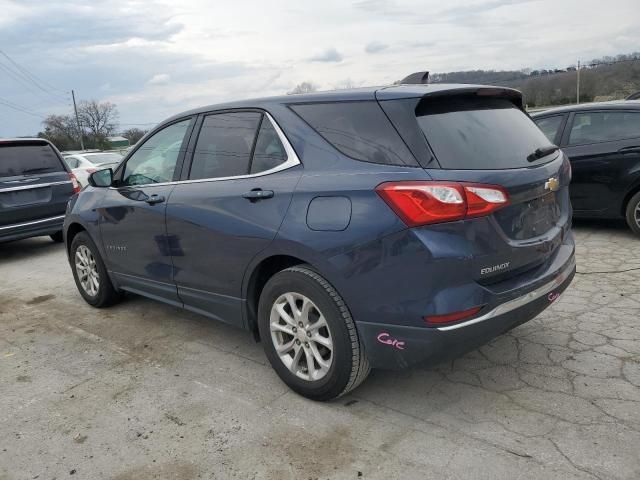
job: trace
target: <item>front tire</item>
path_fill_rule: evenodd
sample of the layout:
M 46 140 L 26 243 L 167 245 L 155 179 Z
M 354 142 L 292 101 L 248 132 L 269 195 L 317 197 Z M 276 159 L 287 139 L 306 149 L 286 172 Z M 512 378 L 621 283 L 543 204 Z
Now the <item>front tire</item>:
M 100 308 L 112 305 L 118 301 L 121 297 L 120 293 L 115 289 L 109 277 L 105 266 L 101 258 L 98 250 L 95 244 L 86 232 L 80 232 L 73 239 L 70 249 L 70 261 L 73 274 L 76 285 L 80 293 L 86 302 L 95 307 Z
M 626 208 L 626 220 L 628 225 L 631 229 L 636 235 L 640 235 L 640 192 L 638 192 L 628 201 Z
M 51 240 L 57 243 L 62 243 L 63 241 L 63 232 L 61 231 L 55 233 L 50 235 Z
M 324 401 L 344 395 L 358 386 L 368 375 L 370 367 L 351 315 L 344 301 L 335 289 L 319 274 L 304 264 L 286 269 L 274 275 L 266 284 L 260 297 L 258 312 L 258 326 L 266 355 L 277 374 L 292 390 L 310 399 Z

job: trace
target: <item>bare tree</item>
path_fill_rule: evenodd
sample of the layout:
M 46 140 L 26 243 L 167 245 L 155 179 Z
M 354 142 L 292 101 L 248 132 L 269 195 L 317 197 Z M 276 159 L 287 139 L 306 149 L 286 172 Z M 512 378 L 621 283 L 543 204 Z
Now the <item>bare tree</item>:
M 38 136 L 50 140 L 58 149 L 62 150 L 75 149 L 80 147 L 79 138 L 79 134 L 75 120 L 71 115 L 55 115 L 53 114 L 46 117 L 43 122 L 44 131 L 39 133 Z
M 122 136 L 128 139 L 130 143 L 130 145 L 134 145 L 136 143 L 145 135 L 146 131 L 143 130 L 138 128 L 132 128 L 125 130 L 122 134 Z
M 118 112 L 115 104 L 108 102 L 99 102 L 95 100 L 89 101 L 81 101 L 78 107 L 78 113 L 81 125 L 84 129 L 88 130 L 89 135 L 97 139 L 103 139 L 111 134 L 116 130 L 118 122 Z
M 314 92 L 318 90 L 318 87 L 310 81 L 304 81 L 294 87 L 291 91 L 287 92 L 288 95 L 308 93 Z

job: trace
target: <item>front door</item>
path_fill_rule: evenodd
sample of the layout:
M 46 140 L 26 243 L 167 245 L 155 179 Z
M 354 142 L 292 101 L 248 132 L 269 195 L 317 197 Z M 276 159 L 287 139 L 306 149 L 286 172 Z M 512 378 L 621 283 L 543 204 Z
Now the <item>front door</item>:
M 180 304 L 173 281 L 173 270 L 168 244 L 165 219 L 167 203 L 174 188 L 173 180 L 184 156 L 192 119 L 185 119 L 165 127 L 146 140 L 126 161 L 116 174 L 115 186 L 107 190 L 99 212 L 100 229 L 108 267 L 121 288 L 154 297 L 167 302 Z
M 187 181 L 177 184 L 171 196 L 167 209 L 167 223 L 179 296 L 186 308 L 232 324 L 240 325 L 242 308 L 241 287 L 246 268 L 252 258 L 273 240 L 286 213 L 302 170 L 295 153 L 280 130 L 267 115 L 260 112 L 242 111 L 205 116 L 198 137 Z
M 612 111 L 598 111 L 578 112 L 572 116 L 563 149 L 571 161 L 573 175 L 570 190 L 572 205 L 576 214 L 600 215 L 610 217 L 620 216 L 622 212 L 622 203 L 628 181 L 629 174 L 640 158 L 640 112 L 618 110 Z

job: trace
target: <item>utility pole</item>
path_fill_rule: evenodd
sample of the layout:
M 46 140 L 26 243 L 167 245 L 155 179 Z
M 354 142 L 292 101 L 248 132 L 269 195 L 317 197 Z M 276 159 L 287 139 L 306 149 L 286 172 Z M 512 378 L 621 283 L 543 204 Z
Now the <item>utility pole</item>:
M 576 100 L 576 104 L 578 104 L 580 103 L 580 99 L 579 94 L 580 96 L 580 60 L 578 60 L 577 65 L 577 87 Z
M 84 150 L 84 148 L 83 137 L 81 128 L 78 114 L 76 105 L 75 94 L 73 89 L 71 92 L 73 101 L 74 109 L 77 125 L 80 141 L 81 149 Z

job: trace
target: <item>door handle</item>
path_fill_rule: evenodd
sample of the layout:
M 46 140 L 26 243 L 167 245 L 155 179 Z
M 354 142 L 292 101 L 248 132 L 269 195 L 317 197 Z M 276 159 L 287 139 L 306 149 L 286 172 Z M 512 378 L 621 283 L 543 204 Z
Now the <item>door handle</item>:
M 271 190 L 264 190 L 257 188 L 243 194 L 242 197 L 249 200 L 253 203 L 258 201 L 264 199 L 272 198 L 274 196 L 274 192 Z
M 618 152 L 623 154 L 630 153 L 640 153 L 640 146 L 631 146 L 627 147 L 624 147 L 618 150 Z
M 143 200 L 150 205 L 154 205 L 165 201 L 165 197 L 164 196 L 160 196 L 156 194 L 154 194 Z

